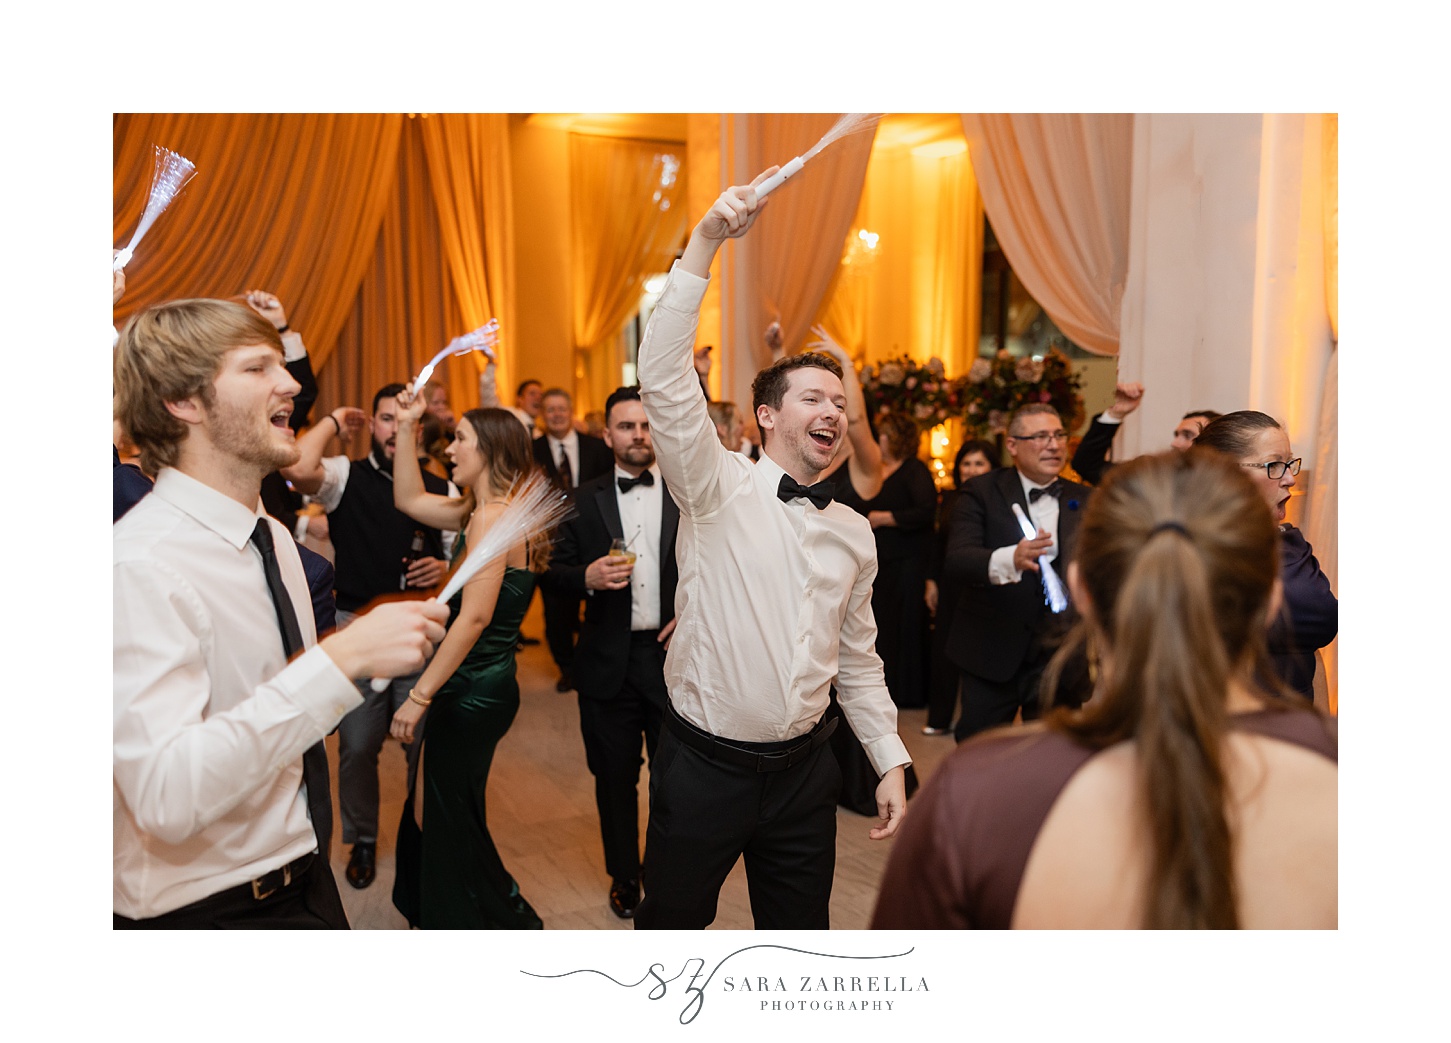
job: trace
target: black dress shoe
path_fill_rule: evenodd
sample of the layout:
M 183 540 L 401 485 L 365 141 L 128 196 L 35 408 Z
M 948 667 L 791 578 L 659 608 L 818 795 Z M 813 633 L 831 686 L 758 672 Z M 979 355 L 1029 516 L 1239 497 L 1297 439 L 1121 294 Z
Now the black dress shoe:
M 623 919 L 632 919 L 641 897 L 640 885 L 638 879 L 618 880 L 613 881 L 609 896 L 610 908 L 615 915 Z
M 348 883 L 356 889 L 364 889 L 371 885 L 376 876 L 375 854 L 376 844 L 359 842 L 353 846 L 345 873 Z

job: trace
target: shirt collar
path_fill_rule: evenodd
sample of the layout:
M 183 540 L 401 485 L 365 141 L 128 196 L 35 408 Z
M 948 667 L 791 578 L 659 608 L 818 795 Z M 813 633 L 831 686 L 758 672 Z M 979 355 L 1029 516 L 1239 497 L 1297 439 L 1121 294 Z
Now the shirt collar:
M 576 431 L 571 430 L 564 439 L 557 439 L 553 435 L 546 432 L 546 436 L 552 449 L 556 449 L 562 445 L 571 448 L 578 442 L 578 435 Z
M 255 528 L 258 517 L 263 516 L 260 499 L 256 507 L 251 511 L 227 495 L 174 468 L 161 468 L 152 492 L 218 535 L 239 550 L 247 545 Z

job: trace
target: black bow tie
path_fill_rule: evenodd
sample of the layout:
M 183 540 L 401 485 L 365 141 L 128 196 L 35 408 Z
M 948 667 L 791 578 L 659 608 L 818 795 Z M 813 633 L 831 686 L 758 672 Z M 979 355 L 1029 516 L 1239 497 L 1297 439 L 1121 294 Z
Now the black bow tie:
M 811 486 L 803 486 L 787 474 L 782 474 L 778 489 L 778 497 L 783 501 L 788 501 L 794 498 L 801 497 L 808 499 L 820 510 L 825 509 L 835 497 L 830 482 L 821 482 Z
M 654 477 L 652 472 L 645 470 L 637 478 L 630 478 L 621 476 L 617 477 L 618 488 L 620 493 L 626 493 L 638 485 L 649 487 L 654 486 Z
M 1055 498 L 1061 498 L 1061 480 L 1056 479 L 1045 488 L 1034 488 L 1029 491 L 1029 503 L 1034 503 L 1043 496 L 1051 496 Z

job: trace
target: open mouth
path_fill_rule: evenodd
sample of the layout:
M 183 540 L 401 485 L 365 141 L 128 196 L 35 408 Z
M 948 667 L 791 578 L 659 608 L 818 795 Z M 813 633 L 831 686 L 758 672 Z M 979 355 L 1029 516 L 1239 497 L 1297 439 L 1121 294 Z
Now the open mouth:
M 274 413 L 270 418 L 270 423 L 275 427 L 290 430 L 289 424 L 292 410 L 289 408 L 285 408 Z
M 809 437 L 818 445 L 825 449 L 829 449 L 833 447 L 836 441 L 837 434 L 834 430 L 825 428 L 811 430 L 808 433 Z

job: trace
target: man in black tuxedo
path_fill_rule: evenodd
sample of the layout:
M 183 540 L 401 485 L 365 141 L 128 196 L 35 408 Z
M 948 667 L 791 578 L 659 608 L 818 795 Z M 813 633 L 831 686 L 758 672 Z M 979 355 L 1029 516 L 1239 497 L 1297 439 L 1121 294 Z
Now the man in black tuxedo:
M 948 656 L 962 671 L 962 713 L 955 731 L 958 741 L 995 725 L 1011 723 L 1021 706 L 1024 719 L 1037 718 L 1040 708 L 1037 694 L 1040 677 L 1073 617 L 1072 610 L 1056 615 L 1047 607 L 1038 558 L 1047 556 L 1066 587 L 1066 569 L 1091 488 L 1058 477 L 1065 461 L 1067 435 L 1057 411 L 1044 403 L 1022 407 L 1009 423 L 1006 447 L 1016 466 L 992 471 L 964 483 L 956 507 L 944 568 L 965 585 L 948 640 Z M 1035 538 L 1025 538 L 1011 505 L 1018 504 L 1038 528 Z
M 575 431 L 571 396 L 561 388 L 551 388 L 542 395 L 542 412 L 547 432 L 532 441 L 534 459 L 560 488 L 569 491 L 588 481 L 611 472 L 615 458 L 604 441 Z M 573 665 L 575 640 L 579 630 L 580 596 L 574 593 L 540 588 L 545 620 L 545 638 L 561 675 L 555 687 L 561 692 L 575 688 Z
M 637 791 L 642 733 L 652 763 L 668 696 L 663 673 L 666 646 L 674 626 L 674 599 L 678 576 L 674 549 L 680 514 L 656 468 L 648 422 L 636 387 L 619 388 L 607 399 L 605 441 L 613 455 L 612 471 L 578 486 L 574 497 L 576 514 L 561 527 L 548 573 L 543 577 L 546 587 L 585 601 L 585 615 L 573 661 L 588 768 L 594 776 L 607 871 L 611 878 L 610 907 L 618 917 L 631 918 L 640 899 L 640 862 Z M 623 539 L 634 558 L 610 555 L 612 540 Z

